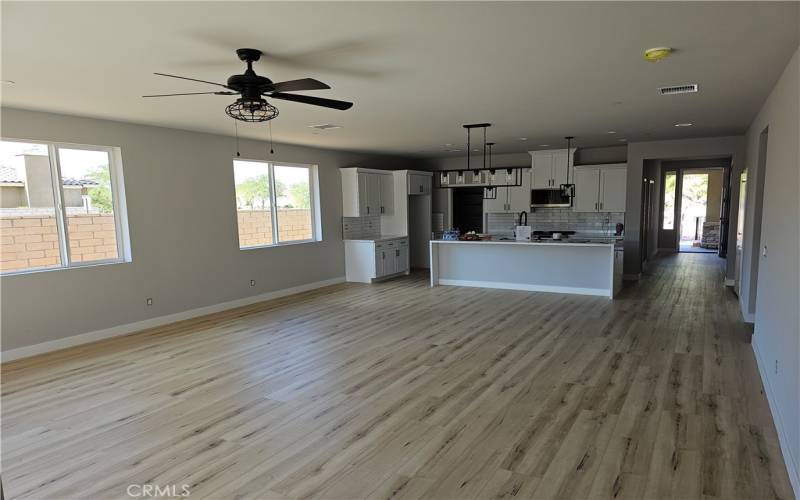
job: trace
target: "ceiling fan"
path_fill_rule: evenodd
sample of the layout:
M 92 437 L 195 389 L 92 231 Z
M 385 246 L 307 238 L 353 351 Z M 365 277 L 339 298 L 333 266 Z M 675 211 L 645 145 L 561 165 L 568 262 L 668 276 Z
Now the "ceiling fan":
M 346 110 L 352 107 L 354 103 L 305 95 L 285 93 L 289 91 L 322 90 L 331 89 L 328 85 L 315 79 L 307 78 L 275 83 L 267 77 L 257 75 L 252 67 L 252 63 L 260 59 L 262 52 L 256 49 L 242 48 L 236 51 L 239 59 L 247 63 L 247 68 L 243 74 L 230 76 L 225 84 L 161 73 L 155 73 L 156 75 L 187 80 L 219 86 L 225 89 L 220 91 L 149 95 L 143 97 L 158 97 L 196 95 L 241 95 L 236 101 L 225 108 L 226 114 L 235 119 L 247 122 L 263 122 L 275 118 L 279 113 L 278 109 L 267 102 L 266 97 L 297 102 L 341 110 Z

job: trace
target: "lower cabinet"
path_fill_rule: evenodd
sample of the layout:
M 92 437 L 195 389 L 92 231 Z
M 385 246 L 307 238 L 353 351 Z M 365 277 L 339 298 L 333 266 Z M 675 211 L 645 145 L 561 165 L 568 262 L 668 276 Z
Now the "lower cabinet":
M 409 247 L 407 238 L 386 240 L 345 240 L 346 274 L 347 281 L 368 283 L 386 277 L 409 272 Z

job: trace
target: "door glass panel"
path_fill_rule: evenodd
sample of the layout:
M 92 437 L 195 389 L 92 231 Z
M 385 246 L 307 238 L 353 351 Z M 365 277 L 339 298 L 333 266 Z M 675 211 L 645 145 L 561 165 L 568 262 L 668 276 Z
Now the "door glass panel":
M 61 265 L 60 249 L 50 159 L 47 146 L 43 144 L 26 143 L 10 141 L 0 141 L 0 238 L 3 242 L 0 246 L 0 272 L 15 272 L 56 267 Z
M 234 160 L 234 173 L 239 241 L 240 248 L 255 247 L 273 244 L 272 217 L 270 198 L 269 164 L 262 162 Z
M 665 174 L 664 195 L 663 218 L 662 225 L 662 229 L 669 230 L 674 229 L 674 225 L 676 192 L 676 185 L 677 177 L 676 172 L 668 172 Z
M 310 169 L 306 167 L 300 167 L 280 165 L 274 165 L 277 215 L 278 237 L 279 242 L 311 240 L 313 236 L 312 227 L 312 220 L 310 200 Z M 379 176 L 375 175 L 376 194 L 380 193 Z
M 71 262 L 88 262 L 112 260 L 118 259 L 117 230 L 115 220 L 113 195 L 111 186 L 110 163 L 109 153 L 103 151 L 63 148 L 58 150 L 64 204 L 67 220 L 67 236 Z

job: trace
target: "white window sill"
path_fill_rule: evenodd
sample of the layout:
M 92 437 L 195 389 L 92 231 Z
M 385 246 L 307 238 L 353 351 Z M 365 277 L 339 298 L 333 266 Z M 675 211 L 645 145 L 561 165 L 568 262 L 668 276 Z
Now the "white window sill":
M 0 278 L 50 272 L 57 271 L 63 271 L 114 265 L 131 263 L 131 260 L 119 260 L 109 260 L 76 264 L 64 267 L 56 267 L 37 269 L 14 271 L 0 273 Z
M 299 240 L 297 241 L 282 242 L 278 243 L 265 245 L 252 246 L 244 247 L 240 247 L 239 250 L 243 251 L 274 248 L 288 246 L 301 245 L 321 243 L 323 240 Z

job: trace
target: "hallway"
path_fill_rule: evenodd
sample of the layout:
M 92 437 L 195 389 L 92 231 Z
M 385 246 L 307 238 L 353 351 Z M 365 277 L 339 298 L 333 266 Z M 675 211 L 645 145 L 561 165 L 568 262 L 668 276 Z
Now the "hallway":
M 708 254 L 672 254 L 657 260 L 648 276 L 624 290 L 620 299 L 455 287 L 428 288 L 425 273 L 375 285 L 343 284 L 4 365 L 2 418 L 3 480 L 8 498 L 125 498 L 128 484 L 189 485 L 192 498 L 537 498 L 792 498 L 792 494 L 744 324 L 739 320 L 735 297 L 722 284 L 722 259 Z

